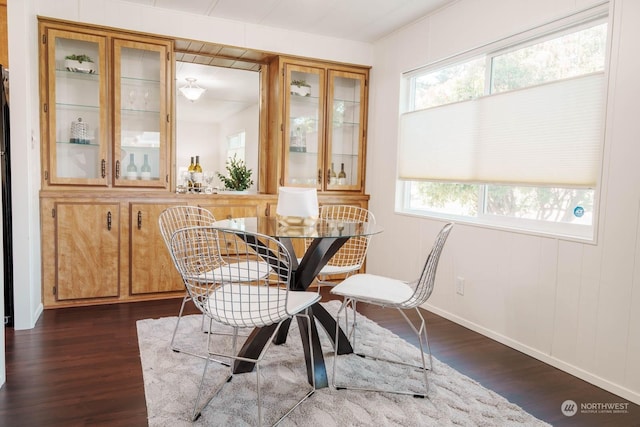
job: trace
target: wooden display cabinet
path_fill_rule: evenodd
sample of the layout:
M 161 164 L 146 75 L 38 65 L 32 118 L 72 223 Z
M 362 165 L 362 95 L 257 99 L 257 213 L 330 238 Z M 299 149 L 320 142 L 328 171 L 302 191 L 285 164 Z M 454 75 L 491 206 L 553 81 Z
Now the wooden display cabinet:
M 216 219 L 275 216 L 279 185 L 298 185 L 318 188 L 320 203 L 355 204 L 366 207 L 369 198 L 364 192 L 368 68 L 272 55 L 263 81 L 261 111 L 262 120 L 259 171 L 259 194 L 174 194 L 172 173 L 175 153 L 172 113 L 174 109 L 173 40 L 168 38 L 39 17 L 40 65 L 42 189 L 40 195 L 43 305 L 47 308 L 102 304 L 184 296 L 184 285 L 174 266 L 158 227 L 158 216 L 168 206 L 181 205 L 201 206 L 211 211 Z M 291 92 L 291 82 L 305 80 L 309 86 Z M 296 239 L 295 247 L 298 257 L 304 252 L 304 239 Z M 342 182 L 336 179 L 343 163 L 346 177 Z M 133 162 L 135 174 L 127 169 Z M 337 174 L 332 181 L 331 169 Z
M 168 189 L 171 154 L 169 139 L 171 133 L 170 106 L 173 83 L 171 58 L 172 42 L 166 39 L 123 34 L 96 28 L 45 20 L 40 20 L 41 46 L 40 67 L 42 111 L 41 118 L 43 187 L 63 185 L 102 187 L 139 187 Z M 127 171 L 131 164 L 135 166 L 135 173 Z
M 315 187 L 321 192 L 364 192 L 367 102 L 369 68 L 282 57 L 278 57 L 271 65 L 273 95 L 269 105 L 274 119 L 270 130 L 280 154 L 281 164 L 272 166 L 279 168 L 278 186 L 292 186 Z M 276 192 L 275 183 L 270 189 Z

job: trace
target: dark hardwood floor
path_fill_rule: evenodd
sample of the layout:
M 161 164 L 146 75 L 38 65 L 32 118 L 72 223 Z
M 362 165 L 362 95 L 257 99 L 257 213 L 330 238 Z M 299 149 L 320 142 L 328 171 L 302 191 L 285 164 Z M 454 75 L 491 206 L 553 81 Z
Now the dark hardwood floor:
M 7 381 L 0 391 L 0 426 L 145 426 L 147 417 L 135 322 L 140 319 L 177 315 L 180 300 L 159 301 L 52 310 L 46 310 L 34 329 L 23 331 L 6 330 L 6 357 Z M 427 313 L 428 331 L 434 356 L 522 407 L 535 416 L 557 426 L 640 426 L 640 407 L 572 376 L 433 314 Z M 362 304 L 359 308 L 365 315 L 410 341 L 414 341 L 409 329 L 396 311 L 378 309 Z M 569 399 L 575 401 L 579 406 L 583 403 L 628 403 L 627 413 L 617 414 L 579 412 L 571 418 L 561 414 L 561 403 Z

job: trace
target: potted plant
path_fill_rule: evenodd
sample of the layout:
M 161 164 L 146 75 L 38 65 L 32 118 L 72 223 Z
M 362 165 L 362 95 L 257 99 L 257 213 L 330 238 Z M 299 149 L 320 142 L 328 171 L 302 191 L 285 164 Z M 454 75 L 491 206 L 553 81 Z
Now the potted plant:
M 290 89 L 291 93 L 300 96 L 310 96 L 311 92 L 311 86 L 304 80 L 292 80 L 290 85 Z
M 89 73 L 94 73 L 95 71 L 93 60 L 87 55 L 83 54 L 76 55 L 75 54 L 65 56 L 65 66 L 68 71 L 76 72 Z
M 253 183 L 251 178 L 252 170 L 247 168 L 245 164 L 241 159 L 237 159 L 236 154 L 230 159 L 226 161 L 226 169 L 228 172 L 228 176 L 224 176 L 220 172 L 216 172 L 217 177 L 221 180 L 225 187 L 225 190 L 240 191 L 246 191 Z

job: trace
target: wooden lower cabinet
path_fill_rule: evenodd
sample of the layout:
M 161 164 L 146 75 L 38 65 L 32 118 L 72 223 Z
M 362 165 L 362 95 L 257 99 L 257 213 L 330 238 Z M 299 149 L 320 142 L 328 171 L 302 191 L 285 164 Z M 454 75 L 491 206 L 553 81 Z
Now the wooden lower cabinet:
M 184 286 L 174 266 L 159 229 L 158 217 L 167 207 L 181 205 L 199 206 L 211 211 L 218 220 L 224 219 L 275 215 L 277 195 L 232 196 L 178 195 L 155 196 L 139 193 L 128 195 L 118 194 L 90 197 L 84 193 L 42 192 L 40 199 L 41 207 L 42 290 L 44 308 L 51 308 L 124 302 L 184 296 Z M 347 203 L 367 207 L 368 196 L 346 196 L 320 197 L 320 204 Z M 295 247 L 298 257 L 304 252 L 304 239 L 295 239 Z
M 249 201 L 245 202 L 234 202 L 226 204 L 218 203 L 199 203 L 199 206 L 208 210 L 212 213 L 217 220 L 222 220 L 227 219 L 248 217 L 265 216 L 261 211 L 261 203 Z
M 160 215 L 166 208 L 175 204 L 135 203 L 130 203 L 130 210 L 130 291 L 131 295 L 136 295 L 184 290 L 184 285 L 180 276 L 175 268 L 169 252 L 160 232 L 158 221 Z
M 43 263 L 53 267 L 55 280 L 54 284 L 45 288 L 45 300 L 56 301 L 73 301 L 73 300 L 117 297 L 119 293 L 120 223 L 120 204 L 114 203 L 68 201 L 54 203 L 46 226 L 53 231 L 54 257 L 43 258 Z

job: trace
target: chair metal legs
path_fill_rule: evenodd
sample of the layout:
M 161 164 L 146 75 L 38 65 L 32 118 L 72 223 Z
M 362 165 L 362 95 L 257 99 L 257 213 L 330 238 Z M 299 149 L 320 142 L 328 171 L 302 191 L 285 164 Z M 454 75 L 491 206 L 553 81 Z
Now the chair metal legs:
M 177 353 L 181 353 L 200 358 L 210 360 L 215 362 L 226 366 L 230 366 L 229 362 L 222 361 L 210 358 L 205 354 L 200 354 L 185 350 L 179 347 L 175 343 L 176 336 L 179 328 L 180 322 L 183 316 L 184 309 L 187 302 L 192 300 L 187 292 L 183 298 L 181 306 L 173 333 L 170 345 L 172 351 Z M 207 333 L 211 336 L 212 321 L 213 320 L 209 319 L 209 328 L 205 330 L 204 322 L 206 316 L 202 315 L 201 327 L 200 328 L 203 333 Z M 224 335 L 230 335 L 232 334 L 220 332 L 215 334 Z
M 212 394 L 203 405 L 198 405 L 201 400 L 207 371 L 210 361 L 218 361 L 210 356 L 224 357 L 234 360 L 245 361 L 255 363 L 256 377 L 256 393 L 258 425 L 263 426 L 262 394 L 260 380 L 260 363 L 278 332 L 282 323 L 280 323 L 256 359 L 237 356 L 238 328 L 234 328 L 234 332 L 232 336 L 232 348 L 230 354 L 223 354 L 212 351 L 211 346 L 211 334 L 209 335 L 208 344 L 208 351 L 209 355 L 206 359 L 202 377 L 199 388 L 191 420 L 195 421 L 200 417 L 201 413 L 217 394 L 221 391 L 225 384 L 231 381 L 233 377 L 233 363 L 228 364 L 230 367 L 229 374 L 226 379 Z M 316 388 L 315 379 L 315 373 L 313 371 L 311 389 L 298 402 L 276 421 L 273 425 L 277 425 L 302 403 L 315 392 Z M 312 339 L 311 326 L 311 317 L 307 309 L 304 313 L 299 313 L 295 316 L 306 317 L 308 338 L 310 343 Z M 310 353 L 312 370 L 315 370 L 315 361 L 312 347 Z
M 417 327 L 408 317 L 403 309 L 397 308 L 412 329 L 417 334 L 421 356 L 421 365 L 417 365 L 397 360 L 393 360 L 357 352 L 356 347 L 356 317 L 355 308 L 356 300 L 345 298 L 336 316 L 336 335 L 339 331 L 340 315 L 344 312 L 346 322 L 348 317 L 348 306 L 351 305 L 353 309 L 353 321 L 350 330 L 345 332 L 350 339 L 355 354 L 363 358 L 405 366 L 417 369 L 422 372 L 424 379 L 424 391 L 411 391 L 387 389 L 358 387 L 350 385 L 337 383 L 337 368 L 339 357 L 339 346 L 336 340 L 334 351 L 334 359 L 332 381 L 332 386 L 337 389 L 346 389 L 370 391 L 385 392 L 399 394 L 410 395 L 423 398 L 428 396 L 429 390 L 428 373 L 433 367 L 433 361 L 428 340 L 426 328 L 426 323 L 418 308 L 415 308 L 419 318 L 419 324 Z M 429 363 L 427 367 L 425 355 L 425 343 L 429 358 Z M 342 357 L 349 356 L 344 354 Z
M 191 299 L 187 292 L 183 298 L 178 316 L 175 327 L 173 333 L 170 345 L 171 349 L 175 352 L 181 352 L 181 350 L 177 347 L 174 344 L 176 336 L 183 313 L 186 302 Z

